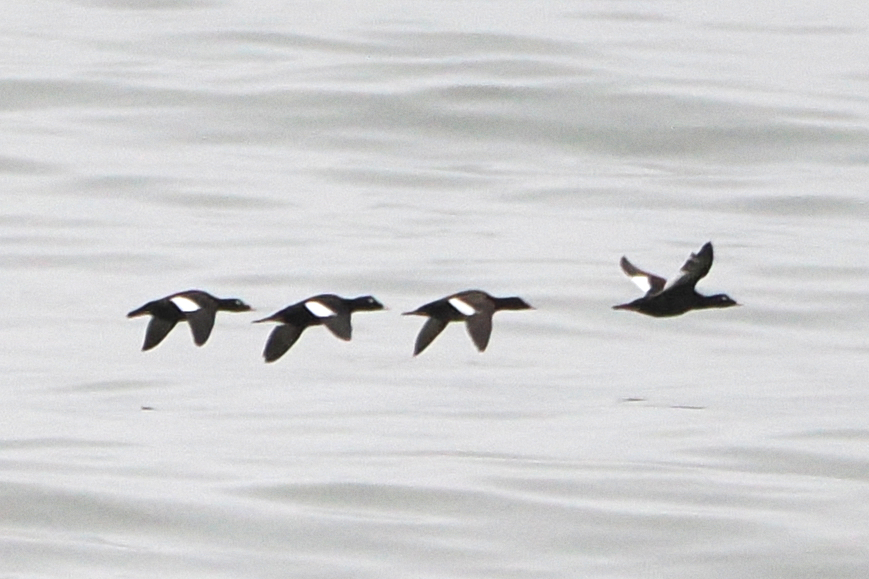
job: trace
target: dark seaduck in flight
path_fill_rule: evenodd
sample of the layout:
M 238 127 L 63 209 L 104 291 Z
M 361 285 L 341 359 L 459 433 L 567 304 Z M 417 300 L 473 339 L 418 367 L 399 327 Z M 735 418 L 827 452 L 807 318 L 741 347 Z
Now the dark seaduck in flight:
M 639 269 L 629 262 L 626 257 L 622 257 L 620 264 L 622 269 L 640 289 L 646 292 L 644 296 L 628 303 L 613 306 L 613 309 L 628 310 L 656 317 L 668 317 L 680 315 L 692 310 L 714 308 L 723 308 L 740 305 L 726 294 L 717 294 L 709 296 L 699 294 L 695 289 L 696 283 L 709 273 L 713 260 L 713 250 L 711 242 L 707 242 L 696 254 L 692 253 L 681 269 L 680 275 L 668 285 L 666 279 Z
M 150 315 L 151 319 L 148 325 L 142 350 L 147 351 L 157 346 L 180 321 L 186 321 L 190 327 L 195 345 L 200 346 L 206 343 L 213 328 L 217 311 L 244 312 L 253 308 L 237 298 L 218 298 L 206 292 L 194 289 L 176 293 L 150 302 L 128 313 L 128 318 Z
M 726 294 L 702 295 L 694 287 L 710 270 L 713 260 L 712 242 L 707 242 L 683 264 L 679 276 L 669 283 L 663 278 L 637 268 L 625 257 L 621 258 L 620 267 L 645 294 L 636 300 L 613 306 L 613 309 L 633 311 L 655 317 L 673 317 L 698 309 L 723 308 L 740 305 Z M 322 325 L 341 340 L 350 341 L 352 334 L 351 316 L 353 312 L 384 310 L 384 305 L 370 295 L 353 298 L 344 298 L 334 294 L 320 294 L 298 302 L 253 323 L 274 322 L 278 324 L 269 335 L 263 353 L 266 362 L 274 362 L 283 356 L 295 343 L 308 326 Z M 403 314 L 422 316 L 427 318 L 416 338 L 413 355 L 421 354 L 451 322 L 464 322 L 468 334 L 478 350 L 484 353 L 491 337 L 493 314 L 503 310 L 525 310 L 533 308 L 520 297 L 496 297 L 480 290 L 465 290 L 431 302 Z M 127 314 L 128 318 L 150 315 L 142 350 L 150 350 L 162 342 L 178 322 L 185 321 L 189 324 L 196 346 L 202 346 L 209 339 L 218 311 L 243 312 L 253 309 L 238 298 L 218 298 L 204 291 L 194 289 L 177 293 L 149 302 Z
M 275 322 L 279 324 L 272 331 L 266 343 L 263 353 L 266 362 L 273 362 L 285 354 L 299 338 L 303 331 L 310 326 L 323 325 L 338 338 L 349 342 L 352 336 L 351 313 L 358 311 L 370 311 L 383 310 L 384 306 L 372 296 L 363 296 L 355 298 L 345 298 L 332 294 L 320 294 L 291 305 L 265 318 L 256 321 L 253 323 Z
M 402 315 L 416 315 L 428 317 L 417 337 L 414 349 L 414 356 L 420 354 L 445 328 L 449 322 L 465 322 L 466 330 L 480 353 L 486 350 L 491 334 L 493 313 L 503 310 L 521 310 L 534 309 L 520 297 L 495 297 L 479 290 L 465 290 L 426 304 Z

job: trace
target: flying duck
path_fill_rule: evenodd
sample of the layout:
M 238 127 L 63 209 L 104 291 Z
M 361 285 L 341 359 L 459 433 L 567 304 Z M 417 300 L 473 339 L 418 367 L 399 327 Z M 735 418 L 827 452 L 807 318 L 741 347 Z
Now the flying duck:
M 272 321 L 280 324 L 272 330 L 264 349 L 263 354 L 266 362 L 273 362 L 283 356 L 298 339 L 303 331 L 309 326 L 324 325 L 338 338 L 347 341 L 351 339 L 352 330 L 351 323 L 351 313 L 358 311 L 370 311 L 383 310 L 384 306 L 372 296 L 363 296 L 350 299 L 331 294 L 320 294 L 291 305 L 267 317 L 253 322 L 258 323 Z
M 151 319 L 148 325 L 142 350 L 147 351 L 157 346 L 168 334 L 179 321 L 188 321 L 196 346 L 202 346 L 208 340 L 214 324 L 217 311 L 245 312 L 253 308 L 237 298 L 222 299 L 200 290 L 186 290 L 149 302 L 127 314 L 128 318 L 150 315 Z
M 485 351 L 490 338 L 492 326 L 492 317 L 495 312 L 503 310 L 525 310 L 534 308 L 519 297 L 494 297 L 480 290 L 465 290 L 424 305 L 402 315 L 419 315 L 428 317 L 417 337 L 414 350 L 414 356 L 420 354 L 445 328 L 449 322 L 465 322 L 467 332 L 480 352 Z
M 726 294 L 717 294 L 708 296 L 697 293 L 695 287 L 698 281 L 708 274 L 713 260 L 713 248 L 711 242 L 707 242 L 696 254 L 692 253 L 680 270 L 681 275 L 669 284 L 665 279 L 641 270 L 630 263 L 626 257 L 622 257 L 620 264 L 622 269 L 640 289 L 646 292 L 644 296 L 628 303 L 613 306 L 613 309 L 629 310 L 656 317 L 668 317 L 680 315 L 695 309 L 723 308 L 740 305 Z

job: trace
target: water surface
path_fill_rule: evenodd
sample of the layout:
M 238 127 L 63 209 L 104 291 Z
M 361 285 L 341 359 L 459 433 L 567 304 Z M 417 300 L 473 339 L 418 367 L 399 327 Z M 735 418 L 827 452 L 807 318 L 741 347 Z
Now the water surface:
M 855 5 L 780 7 L 749 4 L 450 2 L 140 2 L 61 0 L 5 3 L 0 9 L 5 66 L 0 77 L 0 172 L 5 176 L 0 231 L 5 300 L 0 312 L 0 406 L 0 572 L 11 577 L 556 577 L 863 578 L 869 570 L 867 337 L 867 167 L 869 100 L 867 14 Z M 745 306 L 660 320 L 609 309 L 638 295 L 617 267 L 620 256 L 667 277 L 708 239 L 715 243 L 716 263 L 700 290 L 729 293 Z M 356 315 L 349 345 L 314 327 L 279 363 L 264 365 L 259 355 L 270 329 L 249 323 L 311 294 L 376 295 L 390 310 Z M 421 320 L 398 315 L 433 299 L 471 286 L 526 298 L 537 310 L 497 314 L 490 350 L 479 356 L 460 327 L 450 327 L 421 357 L 410 356 Z M 199 350 L 180 326 L 154 352 L 139 352 L 146 322 L 123 315 L 147 301 L 191 286 L 247 300 L 258 312 L 220 315 L 209 343 Z

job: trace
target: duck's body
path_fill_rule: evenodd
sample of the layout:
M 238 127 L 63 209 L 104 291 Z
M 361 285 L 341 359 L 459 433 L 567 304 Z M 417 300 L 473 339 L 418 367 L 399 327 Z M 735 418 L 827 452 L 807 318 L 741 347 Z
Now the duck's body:
M 271 333 L 267 341 L 263 354 L 266 362 L 272 362 L 283 356 L 298 339 L 303 331 L 309 326 L 324 325 L 338 338 L 348 342 L 352 337 L 351 314 L 357 311 L 373 311 L 385 309 L 383 305 L 372 296 L 363 296 L 350 299 L 331 294 L 321 294 L 296 303 L 254 323 L 271 321 L 280 323 Z
M 485 351 L 490 338 L 492 326 L 492 317 L 495 312 L 503 310 L 519 310 L 532 309 L 532 307 L 519 297 L 495 297 L 479 290 L 466 290 L 426 304 L 402 315 L 417 315 L 429 317 L 415 341 L 414 356 L 420 354 L 445 328 L 449 322 L 464 322 L 468 333 L 477 348 L 481 352 Z
M 647 293 L 644 296 L 628 303 L 613 306 L 613 309 L 629 310 L 655 317 L 668 317 L 677 316 L 696 309 L 721 308 L 740 305 L 724 293 L 707 296 L 697 293 L 695 287 L 698 281 L 707 275 L 712 265 L 713 253 L 711 242 L 707 242 L 696 254 L 692 253 L 680 270 L 681 275 L 668 285 L 665 279 L 637 268 L 628 261 L 626 257 L 622 257 L 620 264 L 623 270 L 637 286 Z
M 202 346 L 207 341 L 213 328 L 217 311 L 245 312 L 253 308 L 237 298 L 218 298 L 201 290 L 186 290 L 149 302 L 127 314 L 128 318 L 150 315 L 151 319 L 148 325 L 142 350 L 147 351 L 157 346 L 180 321 L 188 321 L 196 346 Z

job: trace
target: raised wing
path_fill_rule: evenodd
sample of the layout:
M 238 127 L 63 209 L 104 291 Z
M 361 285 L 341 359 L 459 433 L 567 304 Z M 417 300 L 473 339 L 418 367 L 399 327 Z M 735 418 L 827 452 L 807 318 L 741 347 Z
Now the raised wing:
M 639 287 L 647 296 L 661 292 L 666 284 L 666 279 L 641 270 L 629 262 L 627 258 L 623 256 L 620 262 L 620 266 L 633 283 Z
M 672 282 L 672 286 L 689 285 L 692 287 L 701 279 L 708 274 L 713 262 L 713 250 L 711 242 L 707 242 L 697 253 L 692 253 L 680 270 L 681 276 Z

